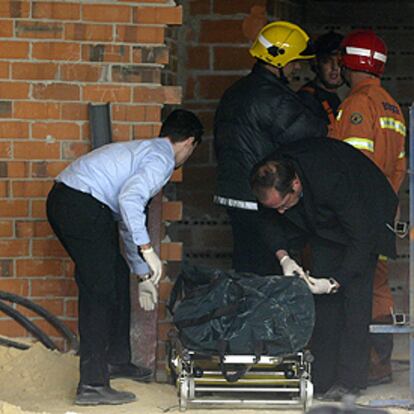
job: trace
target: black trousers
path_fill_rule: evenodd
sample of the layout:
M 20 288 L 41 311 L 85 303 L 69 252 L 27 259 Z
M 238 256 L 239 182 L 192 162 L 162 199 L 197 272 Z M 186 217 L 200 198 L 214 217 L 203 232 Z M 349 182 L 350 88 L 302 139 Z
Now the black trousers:
M 232 229 L 233 241 L 233 249 L 232 266 L 235 271 L 240 272 L 252 272 L 261 275 L 269 275 L 282 274 L 282 270 L 274 253 L 266 245 L 259 230 L 258 219 L 258 211 L 246 210 L 235 208 L 228 208 L 227 213 L 229 217 Z
M 316 321 L 311 341 L 311 351 L 315 358 L 312 368 L 312 377 L 315 387 L 315 392 L 319 393 L 327 391 L 334 383 L 351 388 L 365 388 L 367 384 L 369 353 L 369 325 L 371 321 L 372 293 L 373 278 L 376 266 L 377 256 L 373 254 L 366 263 L 361 264 L 361 276 L 355 278 L 337 294 L 329 295 L 314 295 L 316 315 Z M 345 251 L 344 246 L 314 238 L 310 240 L 312 259 L 312 267 L 311 274 L 320 277 L 335 277 L 335 273 L 343 261 Z
M 47 217 L 54 231 L 75 264 L 75 278 L 79 291 L 80 374 L 80 383 L 91 385 L 109 385 L 108 363 L 125 363 L 131 360 L 130 337 L 130 313 L 129 268 L 120 251 L 118 227 L 109 208 L 91 196 L 58 183 L 50 191 L 47 201 Z

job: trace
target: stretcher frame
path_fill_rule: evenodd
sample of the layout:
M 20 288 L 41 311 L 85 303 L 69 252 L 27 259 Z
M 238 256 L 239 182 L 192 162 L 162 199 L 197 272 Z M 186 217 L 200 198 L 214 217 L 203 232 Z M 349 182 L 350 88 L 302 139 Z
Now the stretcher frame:
M 251 355 L 234 355 L 226 354 L 222 361 L 225 367 L 231 371 L 238 367 L 244 367 L 248 371 L 241 378 L 234 382 L 227 381 L 222 372 L 220 365 L 221 358 L 216 354 L 198 352 L 184 348 L 178 338 L 175 332 L 171 332 L 168 353 L 168 367 L 172 381 L 176 385 L 180 411 L 184 411 L 189 407 L 217 407 L 226 406 L 254 408 L 276 406 L 301 408 L 306 412 L 313 402 L 313 385 L 311 381 L 311 363 L 313 358 L 309 351 L 302 351 L 294 354 L 282 356 L 274 356 L 262 355 L 258 357 Z

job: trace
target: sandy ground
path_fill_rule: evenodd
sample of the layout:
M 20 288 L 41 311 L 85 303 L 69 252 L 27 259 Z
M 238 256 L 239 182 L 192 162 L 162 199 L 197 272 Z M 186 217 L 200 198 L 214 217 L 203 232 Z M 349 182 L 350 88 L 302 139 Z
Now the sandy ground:
M 119 379 L 112 381 L 112 386 L 119 390 L 126 390 L 134 392 L 138 396 L 138 401 L 126 405 L 114 406 L 80 407 L 74 405 L 73 400 L 78 379 L 78 358 L 70 354 L 63 354 L 45 349 L 41 344 L 34 344 L 28 351 L 21 351 L 0 346 L 0 414 L 79 414 L 83 413 L 106 414 L 134 414 L 141 413 L 149 414 L 178 413 L 178 402 L 175 387 L 165 384 L 142 384 L 132 381 Z M 405 358 L 394 362 L 394 380 L 392 384 L 368 388 L 356 402 L 365 405 L 373 400 L 402 399 L 409 399 L 410 395 L 408 382 L 409 372 L 409 365 Z M 220 414 L 232 413 L 236 410 L 227 408 L 205 409 L 187 409 L 187 414 L 206 414 L 209 410 Z M 288 409 L 280 407 L 274 409 L 260 409 L 261 414 L 280 412 L 285 413 L 302 413 L 301 409 Z M 408 413 L 409 409 L 393 408 L 386 408 L 388 412 L 394 414 Z M 260 410 L 242 409 L 243 414 L 256 413 Z M 322 404 L 315 401 L 313 407 Z

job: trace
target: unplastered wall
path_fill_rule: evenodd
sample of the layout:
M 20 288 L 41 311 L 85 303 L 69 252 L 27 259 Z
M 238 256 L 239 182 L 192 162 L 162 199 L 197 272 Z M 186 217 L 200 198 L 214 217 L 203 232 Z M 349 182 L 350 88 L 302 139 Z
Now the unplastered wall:
M 261 10 L 264 11 L 264 18 L 269 20 L 286 19 L 300 23 L 303 18 L 303 2 L 292 0 L 241 0 L 237 1 L 219 0 L 178 0 L 177 3 L 182 4 L 184 16 L 183 25 L 177 29 L 180 33 L 179 51 L 181 58 L 178 63 L 178 77 L 183 88 L 183 104 L 197 112 L 203 121 L 206 128 L 204 142 L 184 168 L 184 183 L 177 188 L 178 198 L 183 200 L 184 210 L 184 219 L 169 229 L 174 238 L 184 241 L 184 258 L 190 262 L 229 268 L 232 245 L 229 225 L 224 209 L 213 206 L 213 197 L 215 182 L 216 165 L 212 143 L 213 118 L 219 100 L 226 88 L 249 71 L 254 62 L 248 51 L 251 44 L 243 29 L 243 22 L 253 11 L 253 21 L 262 22 Z
M 76 332 L 77 318 L 77 291 L 73 277 L 73 264 L 51 231 L 45 216 L 45 199 L 56 175 L 71 161 L 90 150 L 91 144 L 87 107 L 88 103 L 110 103 L 113 141 L 122 141 L 156 136 L 160 127 L 162 107 L 167 104 L 178 105 L 181 100 L 181 89 L 176 86 L 163 86 L 161 82 L 162 69 L 169 62 L 169 51 L 165 41 L 165 32 L 168 25 L 182 24 L 182 9 L 170 0 L 132 0 L 16 1 L 0 0 L 0 290 L 15 293 L 31 299 L 57 316 Z M 19 337 L 27 335 L 26 331 L 4 315 L 0 313 L 0 335 Z M 158 209 L 168 218 L 174 219 L 175 205 L 166 205 Z M 164 259 L 174 255 L 174 250 L 165 245 L 160 248 Z M 54 338 L 58 334 L 47 325 L 37 321 Z M 158 233 L 163 229 L 156 222 Z

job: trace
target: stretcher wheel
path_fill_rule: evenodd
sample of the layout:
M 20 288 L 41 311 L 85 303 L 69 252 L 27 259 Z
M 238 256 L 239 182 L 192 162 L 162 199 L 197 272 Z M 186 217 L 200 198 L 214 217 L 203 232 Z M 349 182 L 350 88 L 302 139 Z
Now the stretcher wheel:
M 305 414 L 307 410 L 311 407 L 313 399 L 313 384 L 310 380 L 303 378 L 300 381 L 300 398 L 303 404 Z
M 188 377 L 182 377 L 179 381 L 179 407 L 180 411 L 185 411 L 189 402 L 187 401 L 195 398 L 195 385 L 194 378 Z
M 179 383 L 178 395 L 179 399 L 179 410 L 181 411 L 185 411 L 187 407 L 187 403 L 189 395 L 189 382 L 188 378 L 180 378 Z

